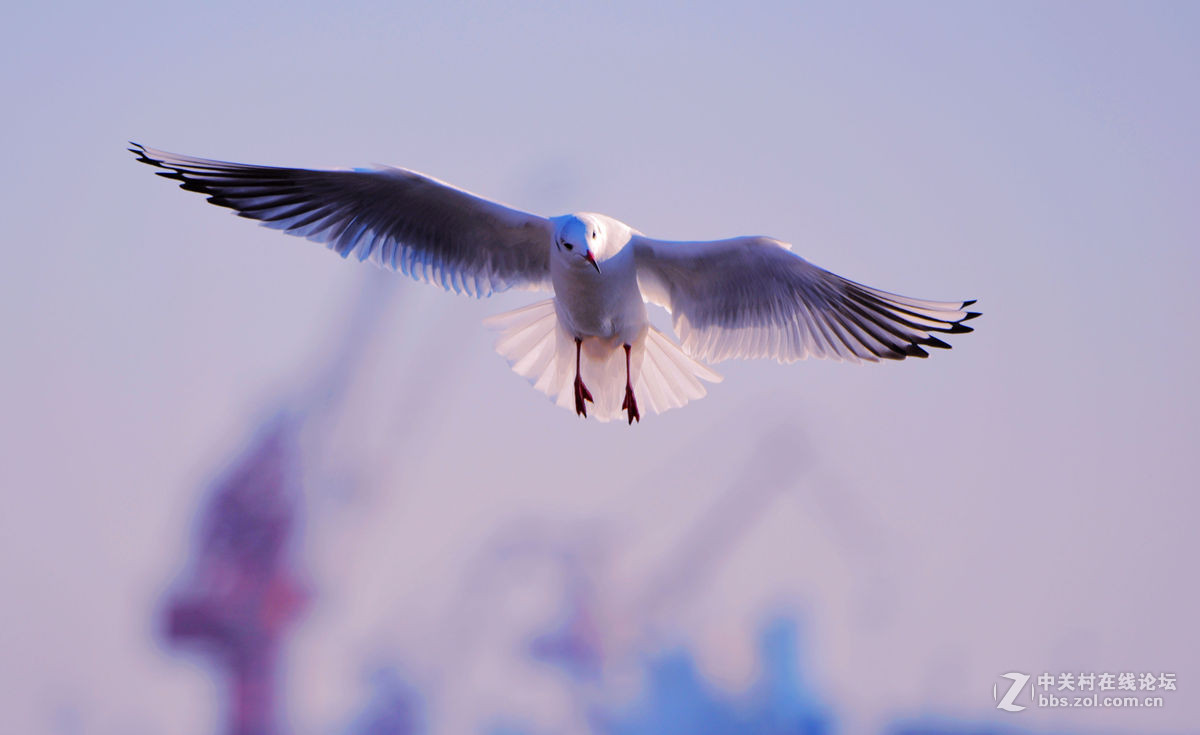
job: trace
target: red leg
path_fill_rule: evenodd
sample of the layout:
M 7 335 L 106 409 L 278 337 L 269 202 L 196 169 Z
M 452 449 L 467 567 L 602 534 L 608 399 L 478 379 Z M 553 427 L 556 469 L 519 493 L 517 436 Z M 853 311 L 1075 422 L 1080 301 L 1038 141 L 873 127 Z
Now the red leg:
M 630 361 L 631 349 L 631 345 L 625 343 L 624 347 L 626 358 L 627 376 L 626 393 L 624 401 L 621 408 L 628 411 L 628 421 L 630 425 L 636 420 L 640 422 L 640 416 L 631 383 Z
M 575 404 L 577 414 L 586 418 L 587 416 L 585 401 L 594 402 L 592 395 L 582 381 L 580 373 L 580 368 L 581 346 L 582 342 L 581 338 L 576 338 L 576 374 L 574 382 Z

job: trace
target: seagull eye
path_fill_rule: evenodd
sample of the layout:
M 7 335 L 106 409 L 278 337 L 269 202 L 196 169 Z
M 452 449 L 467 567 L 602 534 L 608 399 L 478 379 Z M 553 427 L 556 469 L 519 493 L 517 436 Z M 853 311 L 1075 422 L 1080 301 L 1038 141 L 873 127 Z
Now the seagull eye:
M 568 242 L 564 242 L 563 245 L 568 251 L 573 250 L 573 246 L 572 244 Z

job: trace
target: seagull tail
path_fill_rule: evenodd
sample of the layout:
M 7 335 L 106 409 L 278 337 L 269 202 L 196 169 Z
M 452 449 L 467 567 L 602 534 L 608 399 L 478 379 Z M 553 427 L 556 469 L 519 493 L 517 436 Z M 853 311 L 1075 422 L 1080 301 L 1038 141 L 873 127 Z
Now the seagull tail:
M 565 409 L 574 411 L 575 346 L 573 337 L 560 328 L 553 298 L 488 318 L 484 325 L 501 332 L 495 347 L 516 372 Z M 720 382 L 721 376 L 687 354 L 671 339 L 652 325 L 633 344 L 631 363 L 635 396 L 643 412 L 660 413 L 704 396 L 707 390 L 701 381 Z M 620 344 L 591 339 L 584 342 L 580 371 L 594 399 L 588 406 L 588 415 L 603 422 L 626 418 L 621 406 L 624 398 L 625 378 L 624 352 Z
M 634 390 L 640 404 L 655 413 L 661 413 L 705 396 L 707 391 L 701 380 L 714 383 L 719 382 L 724 378 L 706 365 L 685 353 L 670 337 L 653 326 L 649 326 L 644 341 L 644 353 L 639 367 L 635 369 Z

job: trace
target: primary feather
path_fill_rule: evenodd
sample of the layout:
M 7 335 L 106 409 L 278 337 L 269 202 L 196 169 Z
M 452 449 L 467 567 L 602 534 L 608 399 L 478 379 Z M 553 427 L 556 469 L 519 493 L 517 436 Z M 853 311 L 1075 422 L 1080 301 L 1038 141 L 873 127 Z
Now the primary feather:
M 973 331 L 962 323 L 979 315 L 965 309 L 974 301 L 948 302 L 919 300 L 866 287 L 815 266 L 791 252 L 786 244 L 764 237 L 746 237 L 707 242 L 675 242 L 655 240 L 638 235 L 633 238 L 639 284 L 645 298 L 670 310 L 676 331 L 689 354 L 711 362 L 734 358 L 773 358 L 788 363 L 811 356 L 840 359 L 854 362 L 929 356 L 923 347 L 950 348 L 933 334 L 937 332 L 952 333 Z
M 356 256 L 455 291 L 483 297 L 512 287 L 549 288 L 549 240 L 554 230 L 548 220 L 497 204 L 417 173 L 398 168 L 344 171 L 323 171 L 229 163 L 168 153 L 134 143 L 130 149 L 141 161 L 162 169 L 159 175 L 180 181 L 183 189 L 206 194 L 211 203 L 235 210 L 241 216 L 261 221 L 264 225 L 325 244 L 343 257 Z

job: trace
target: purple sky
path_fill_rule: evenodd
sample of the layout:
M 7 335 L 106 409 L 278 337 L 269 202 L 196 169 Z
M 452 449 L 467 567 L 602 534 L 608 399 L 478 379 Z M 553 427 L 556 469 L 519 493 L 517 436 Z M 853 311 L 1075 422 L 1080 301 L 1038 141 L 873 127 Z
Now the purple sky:
M 1200 13 L 1196 4 L 1018 3 L 831 5 L 584 6 L 278 3 L 84 4 L 9 8 L 0 30 L 8 166 L 0 184 L 8 259 L 2 278 L 0 590 L 0 731 L 57 732 L 76 720 L 87 733 L 212 732 L 211 685 L 194 665 L 162 654 L 152 636 L 158 598 L 186 556 L 188 520 L 204 486 L 278 397 L 312 376 L 368 266 L 342 262 L 319 246 L 250 225 L 156 179 L 123 150 L 125 140 L 225 160 L 318 167 L 404 165 L 535 213 L 600 210 L 654 236 L 684 239 L 768 233 L 819 265 L 877 287 L 931 299 L 979 298 L 977 330 L 928 360 L 885 365 L 724 363 L 707 399 L 633 427 L 588 424 L 553 406 L 505 367 L 480 319 L 542 297 L 518 292 L 475 303 L 398 277 L 385 326 L 336 432 L 336 455 L 371 477 L 356 501 L 310 518 L 312 576 L 324 595 L 299 632 L 289 693 L 296 723 L 335 724 L 361 700 L 361 661 L 381 653 L 434 672 L 457 640 L 447 618 L 480 551 L 513 523 L 531 519 L 556 539 L 596 536 L 618 649 L 651 628 L 697 645 L 708 673 L 733 687 L 750 675 L 755 624 L 779 604 L 804 611 L 814 674 L 853 732 L 871 732 L 893 715 L 931 713 L 1040 729 L 1175 732 L 1200 721 L 1200 599 L 1195 586 L 1198 401 L 1200 221 Z M 499 610 L 464 672 L 428 674 L 455 699 L 436 705 L 448 733 L 497 707 L 522 707 L 512 682 L 529 681 L 528 707 L 569 731 L 551 686 L 504 657 L 544 604 L 534 582 L 528 592 L 486 602 Z M 647 613 L 637 595 L 692 523 L 743 474 L 753 456 L 763 477 L 788 489 L 708 571 L 688 603 Z M 1161 711 L 997 712 L 991 684 L 1007 671 L 1177 671 L 1180 686 Z

